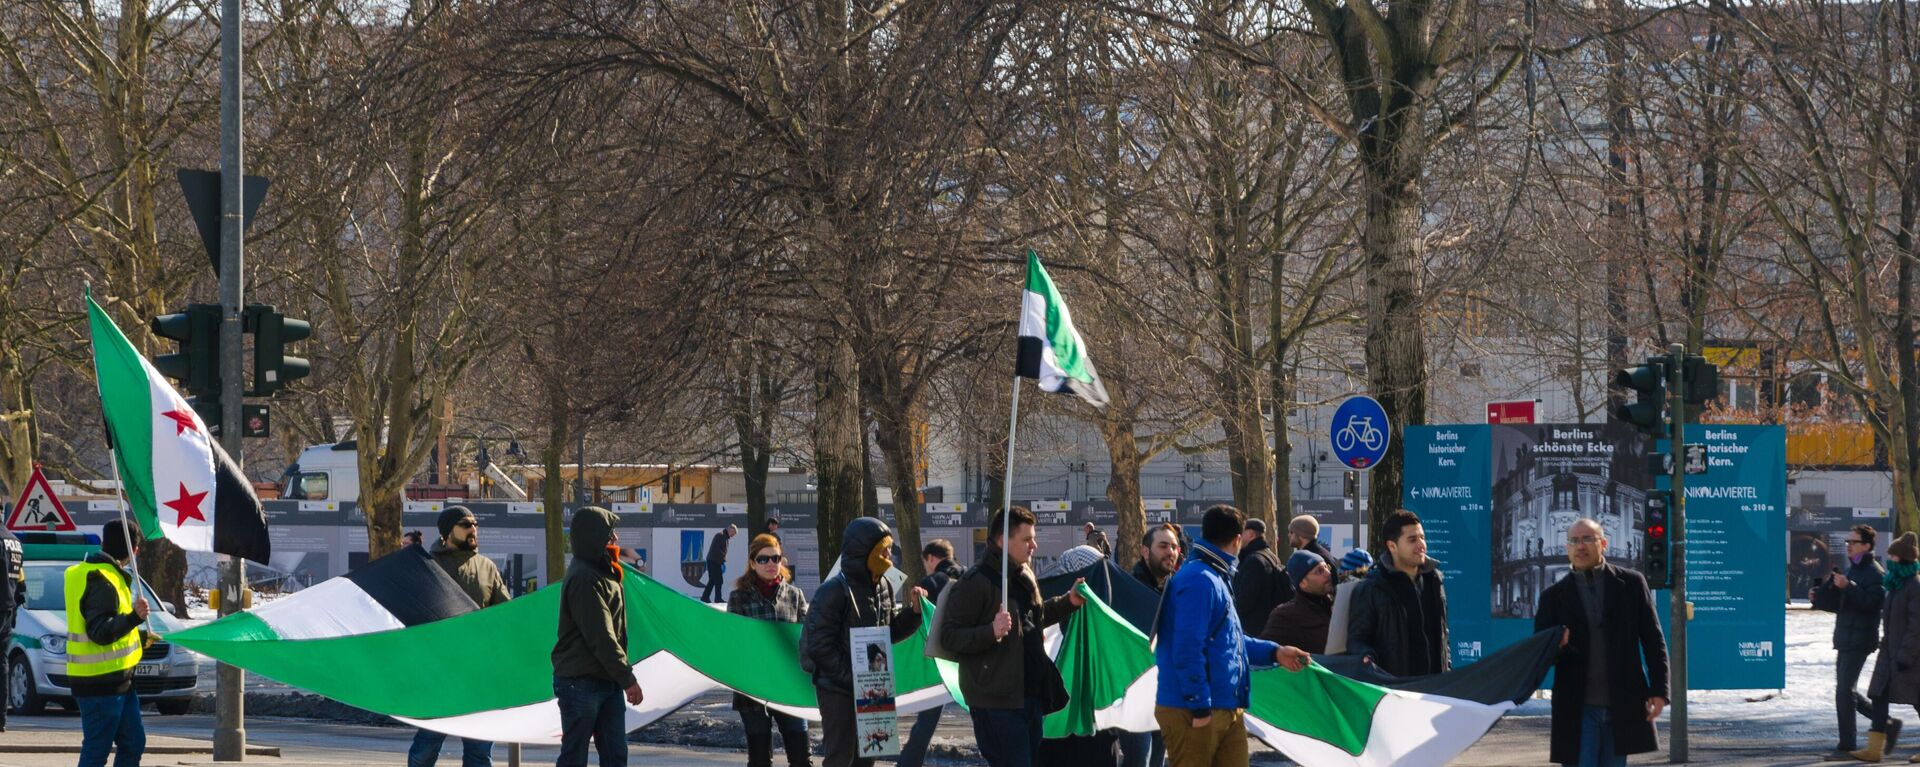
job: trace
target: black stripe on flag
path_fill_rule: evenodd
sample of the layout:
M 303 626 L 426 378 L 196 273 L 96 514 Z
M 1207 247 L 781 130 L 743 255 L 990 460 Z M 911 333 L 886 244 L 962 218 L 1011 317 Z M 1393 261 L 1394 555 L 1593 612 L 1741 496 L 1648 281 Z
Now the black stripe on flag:
M 480 608 L 421 546 L 407 546 L 343 576 L 372 598 L 405 626 L 416 626 L 476 611 Z
M 1040 376 L 1041 361 L 1045 346 L 1043 338 L 1022 335 L 1018 337 L 1016 375 L 1037 380 Z
M 214 551 L 264 564 L 270 564 L 271 544 L 263 508 L 251 484 L 217 441 L 210 441 L 216 461 L 214 503 Z

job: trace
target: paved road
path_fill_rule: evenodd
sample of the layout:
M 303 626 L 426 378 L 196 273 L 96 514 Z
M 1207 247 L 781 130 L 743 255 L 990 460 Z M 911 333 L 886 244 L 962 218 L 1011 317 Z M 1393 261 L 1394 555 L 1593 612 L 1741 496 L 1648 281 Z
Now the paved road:
M 401 728 L 346 725 L 293 719 L 257 717 L 248 722 L 249 742 L 281 748 L 280 758 L 252 757 L 249 762 L 280 767 L 359 765 L 394 767 L 402 765 L 412 731 Z M 1755 723 L 1703 723 L 1693 738 L 1693 764 L 1753 767 L 1809 767 L 1820 764 L 1818 751 L 1825 743 L 1787 742 L 1762 718 Z M 1455 764 L 1471 767 L 1532 767 L 1544 763 L 1548 722 L 1542 705 L 1537 701 L 1507 718 Z M 654 767 L 714 767 L 743 763 L 741 751 L 631 743 L 632 764 Z M 0 736 L 0 744 L 28 741 L 59 746 L 77 745 L 79 719 L 70 713 L 9 719 L 9 732 Z M 189 738 L 204 743 L 214 725 L 211 715 L 173 717 L 149 716 L 145 719 L 150 735 Z M 0 767 L 68 767 L 74 763 L 71 753 L 17 754 L 0 752 Z M 148 765 L 211 765 L 210 754 L 157 756 L 145 760 Z M 950 712 L 943 722 L 941 738 L 970 739 L 964 719 Z M 554 747 L 526 747 L 524 764 L 553 764 Z M 1255 764 L 1284 764 L 1284 760 L 1256 744 Z M 1634 757 L 1634 765 L 1668 763 L 1665 753 Z M 451 740 L 444 764 L 458 764 L 458 742 Z M 506 767 L 506 748 L 496 750 L 496 764 Z

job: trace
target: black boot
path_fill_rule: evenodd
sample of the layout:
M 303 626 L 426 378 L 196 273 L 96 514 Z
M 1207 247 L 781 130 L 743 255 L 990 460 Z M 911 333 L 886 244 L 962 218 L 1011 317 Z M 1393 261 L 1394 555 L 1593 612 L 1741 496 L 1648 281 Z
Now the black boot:
M 1898 719 L 1889 719 L 1887 724 L 1886 733 L 1886 741 L 1885 752 L 1891 754 L 1897 745 L 1903 726 L 1903 722 Z
M 746 737 L 748 749 L 748 767 L 771 767 L 772 739 L 772 733 L 756 734 L 749 733 Z

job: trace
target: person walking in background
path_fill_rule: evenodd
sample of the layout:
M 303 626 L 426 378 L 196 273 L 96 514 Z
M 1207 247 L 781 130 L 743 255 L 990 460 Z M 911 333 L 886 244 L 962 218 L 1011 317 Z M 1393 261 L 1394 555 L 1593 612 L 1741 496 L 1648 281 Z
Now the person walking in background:
M 1920 576 L 1920 539 L 1911 531 L 1899 536 L 1889 547 L 1884 583 L 1883 632 L 1868 692 L 1872 708 L 1867 747 L 1850 754 L 1859 761 L 1878 762 L 1891 750 L 1887 744 L 1894 729 L 1889 715 L 1891 705 L 1896 703 L 1914 706 L 1920 711 Z M 1920 762 L 1920 755 L 1915 755 L 1909 762 Z
M 701 599 L 709 603 L 717 601 L 726 593 L 723 581 L 727 548 L 732 537 L 738 533 L 737 525 L 729 525 L 723 530 L 716 532 L 708 551 L 706 559 L 707 577 Z
M 1836 655 L 1835 703 L 1838 720 L 1838 747 L 1825 758 L 1829 761 L 1851 761 L 1851 751 L 1858 750 L 1856 715 L 1872 716 L 1872 705 L 1855 689 L 1866 660 L 1878 647 L 1881 614 L 1885 599 L 1884 570 L 1873 553 L 1877 532 L 1869 525 L 1855 525 L 1845 539 L 1849 566 L 1844 574 L 1836 573 L 1810 590 L 1809 598 L 1818 604 L 1829 597 L 1835 604 L 1835 623 L 1832 640 Z M 1887 752 L 1893 749 L 1904 723 L 1891 718 L 1887 724 Z
M 1390 513 L 1381 528 L 1388 552 L 1387 559 L 1354 588 L 1348 610 L 1347 654 L 1357 656 L 1393 676 L 1410 677 L 1442 673 L 1450 669 L 1445 591 L 1437 564 L 1428 558 L 1423 526 L 1415 513 L 1403 509 Z
M 937 603 L 943 590 L 963 576 L 963 572 L 953 560 L 954 550 L 952 543 L 944 539 L 936 539 L 924 545 L 922 553 L 924 576 L 917 585 L 927 594 L 927 600 Z M 921 712 L 917 715 L 896 763 L 900 767 L 921 767 L 945 706 L 937 706 Z M 902 593 L 902 602 L 909 594 Z
M 1296 551 L 1303 550 L 1311 552 L 1330 563 L 1335 560 L 1319 540 L 1320 524 L 1315 517 L 1305 514 L 1297 514 L 1288 522 L 1288 535 L 1291 548 Z
M 799 662 L 813 682 L 821 716 L 823 762 L 826 767 L 872 767 L 872 758 L 858 758 L 850 635 L 850 628 L 888 626 L 894 643 L 915 634 L 920 625 L 920 604 L 926 593 L 916 586 L 908 595 L 905 608 L 897 606 L 892 591 L 883 586 L 885 573 L 893 567 L 891 553 L 894 543 L 890 528 L 878 518 L 860 517 L 849 522 L 841 537 L 840 570 L 817 587 L 800 641 Z
M 1293 646 L 1312 654 L 1323 654 L 1326 649 L 1333 605 L 1334 576 L 1325 560 L 1310 551 L 1296 550 L 1286 563 L 1289 577 L 1296 584 L 1292 599 L 1271 611 L 1260 634 L 1260 638 L 1283 645 Z
M 976 742 L 983 758 L 993 767 L 1032 767 L 1041 746 L 1044 716 L 1067 705 L 1067 694 L 1060 672 L 1045 650 L 1044 628 L 1060 623 L 1086 603 L 1075 590 L 1043 601 L 1030 562 L 1038 547 L 1034 539 L 1036 519 L 1028 509 L 1016 506 L 995 513 L 988 527 L 988 548 L 981 560 L 955 585 L 942 614 L 942 643 L 959 658 L 959 685 L 970 710 Z M 1004 567 L 1008 593 L 1004 609 L 1000 587 Z
M 1093 521 L 1088 521 L 1083 525 L 1084 540 L 1085 544 L 1099 551 L 1103 557 L 1112 558 L 1112 548 L 1110 540 L 1106 533 L 1098 528 Z
M 590 739 L 596 747 L 600 767 L 625 767 L 627 760 L 625 705 L 640 706 L 645 698 L 626 654 L 628 640 L 622 566 L 618 556 L 617 516 L 604 508 L 586 506 L 573 513 L 568 533 L 573 555 L 563 580 L 556 642 L 551 654 L 554 677 L 554 691 L 561 717 L 562 739 L 556 767 L 585 767 Z
M 1264 521 L 1256 518 L 1247 520 L 1233 584 L 1235 607 L 1242 625 L 1249 628 L 1263 627 L 1274 609 L 1292 599 L 1295 588 L 1285 565 L 1265 536 L 1266 528 Z
M 102 526 L 101 549 L 65 570 L 63 587 L 68 639 L 66 644 L 68 685 L 80 711 L 82 738 L 77 767 L 104 767 L 110 750 L 115 752 L 115 767 L 138 767 L 147 744 L 138 697 L 133 688 L 133 676 L 150 636 L 143 628 L 151 609 L 128 565 L 141 546 L 143 533 L 134 520 L 113 519 Z
M 736 581 L 727 603 L 729 612 L 747 617 L 784 623 L 804 623 L 808 610 L 807 598 L 791 581 L 779 539 L 770 534 L 762 534 L 749 541 L 749 568 Z M 773 730 L 777 727 L 782 739 L 788 767 L 812 767 L 806 720 L 770 709 L 760 702 L 736 693 L 732 704 L 741 716 L 746 735 L 749 767 L 771 767 Z
M 453 505 L 445 508 L 436 520 L 440 535 L 430 553 L 436 562 L 480 608 L 502 605 L 510 599 L 510 594 L 496 564 L 490 559 L 477 553 L 479 544 L 477 519 L 468 507 Z M 434 767 L 448 735 L 423 728 L 418 730 L 408 752 L 408 767 Z M 493 742 L 462 737 L 462 767 L 489 767 L 492 763 Z
M 1668 661 L 1665 641 L 1646 580 L 1639 572 L 1607 563 L 1605 556 L 1608 546 L 1603 527 L 1591 519 L 1579 519 L 1567 528 L 1567 550 L 1571 571 L 1541 594 L 1534 622 L 1534 631 L 1562 628 L 1561 651 L 1554 670 L 1550 746 L 1550 761 L 1582 767 L 1623 767 L 1629 754 L 1649 752 L 1659 748 L 1654 722 L 1668 702 Z
M 1302 670 L 1311 658 L 1306 652 L 1245 635 L 1234 608 L 1231 584 L 1244 526 L 1243 513 L 1228 505 L 1209 508 L 1202 519 L 1202 540 L 1196 541 L 1193 554 L 1169 582 L 1155 626 L 1159 640 L 1154 647 L 1160 682 L 1156 696 L 1155 718 L 1165 738 L 1168 762 L 1175 767 L 1214 767 L 1248 764 L 1249 749 L 1244 710 L 1249 705 L 1251 669 L 1279 664 L 1291 671 Z

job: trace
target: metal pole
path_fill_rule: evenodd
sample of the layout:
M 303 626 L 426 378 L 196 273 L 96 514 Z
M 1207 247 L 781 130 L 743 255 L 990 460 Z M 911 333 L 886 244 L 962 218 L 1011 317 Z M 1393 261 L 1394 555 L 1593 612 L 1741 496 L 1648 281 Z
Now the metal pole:
M 1002 595 L 1002 611 L 1008 611 L 1008 583 L 1009 558 L 1006 553 L 1010 523 L 1011 491 L 1013 485 L 1015 444 L 1020 386 L 1020 377 L 1016 374 L 1013 378 L 1007 459 L 1003 481 L 1003 500 L 1001 537 L 1002 556 L 1000 591 Z
M 1673 343 L 1669 348 L 1668 372 L 1669 406 L 1671 422 L 1671 459 L 1670 478 L 1672 501 L 1669 519 L 1670 533 L 1671 613 L 1672 641 L 1670 645 L 1670 694 L 1671 712 L 1670 735 L 1670 762 L 1683 763 L 1688 762 L 1687 673 L 1687 610 L 1684 477 L 1685 473 L 1685 382 L 1684 378 L 1685 346 Z
M 221 174 L 220 305 L 221 444 L 237 466 L 245 466 L 241 420 L 243 390 L 243 331 L 241 310 L 244 305 L 243 139 L 242 78 L 243 0 L 221 0 L 221 54 L 220 61 L 221 123 L 220 167 Z M 214 755 L 215 761 L 245 761 L 244 700 L 244 675 L 240 668 L 223 663 L 218 666 Z M 227 616 L 240 609 L 245 587 L 244 561 L 234 556 L 223 587 L 220 613 Z

